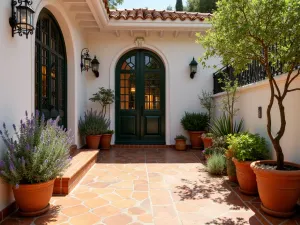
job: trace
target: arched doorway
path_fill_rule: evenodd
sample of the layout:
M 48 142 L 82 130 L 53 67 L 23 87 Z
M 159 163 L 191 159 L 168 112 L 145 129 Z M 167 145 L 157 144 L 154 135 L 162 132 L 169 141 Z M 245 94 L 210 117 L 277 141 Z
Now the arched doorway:
M 60 124 L 67 128 L 67 62 L 65 44 L 63 36 L 59 26 L 53 15 L 47 9 L 43 9 L 39 16 L 36 28 L 35 51 L 35 109 L 36 109 L 43 113 L 46 119 L 55 118 L 60 115 Z
M 127 53 L 118 61 L 116 69 L 116 144 L 165 144 L 165 68 L 161 59 L 155 54 L 147 50 L 139 49 L 141 50 L 134 50 Z

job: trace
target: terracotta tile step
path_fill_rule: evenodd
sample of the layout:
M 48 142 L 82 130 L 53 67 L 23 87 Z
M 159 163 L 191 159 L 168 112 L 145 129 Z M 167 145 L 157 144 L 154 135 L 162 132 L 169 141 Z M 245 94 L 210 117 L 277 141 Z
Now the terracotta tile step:
M 74 150 L 73 153 L 73 157 L 71 161 L 71 165 L 67 170 L 62 177 L 63 178 L 58 178 L 55 180 L 54 187 L 53 195 L 65 195 L 69 194 L 74 187 L 79 183 L 82 178 L 96 162 L 99 150 Z

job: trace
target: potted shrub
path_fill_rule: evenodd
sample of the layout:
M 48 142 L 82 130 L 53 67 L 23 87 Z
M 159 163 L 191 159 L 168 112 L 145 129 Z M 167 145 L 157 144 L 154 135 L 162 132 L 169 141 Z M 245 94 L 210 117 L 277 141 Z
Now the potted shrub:
M 227 139 L 229 145 L 229 149 L 233 150 L 233 157 L 232 159 L 236 167 L 237 178 L 240 186 L 240 191 L 245 194 L 252 195 L 256 195 L 258 190 L 257 187 L 256 177 L 250 165 L 253 161 L 267 159 L 268 157 L 268 151 L 265 139 L 257 134 L 245 133 L 240 133 L 242 134 L 229 135 Z
M 226 141 L 226 136 L 222 137 L 215 137 L 212 142 L 212 146 L 208 148 L 206 148 L 203 152 L 204 155 L 207 160 L 211 155 L 215 153 L 220 154 L 224 154 L 228 145 Z
M 294 21 L 300 21 L 299 6 L 299 0 L 253 1 L 255 0 L 243 1 L 236 1 L 218 0 L 218 8 L 211 19 L 212 29 L 203 36 L 199 35 L 198 41 L 206 50 L 202 59 L 204 65 L 206 60 L 211 57 L 217 57 L 221 58 L 221 64 L 231 66 L 234 70 L 234 74 L 238 74 L 250 68 L 247 66 L 255 60 L 256 66 L 250 69 L 251 71 L 260 70 L 256 72 L 247 72 L 247 79 L 252 80 L 256 80 L 258 74 L 262 74 L 266 79 L 270 88 L 268 108 L 266 106 L 267 128 L 267 132 L 276 154 L 276 160 L 270 161 L 259 161 L 251 164 L 256 176 L 259 194 L 262 202 L 262 209 L 269 214 L 282 217 L 287 217 L 295 213 L 295 207 L 300 194 L 300 165 L 294 163 L 286 162 L 284 158 L 284 150 L 281 143 L 287 125 L 286 114 L 284 104 L 286 97 L 290 94 L 300 90 L 295 83 L 300 75 L 300 59 L 299 48 L 300 24 Z M 279 80 L 275 76 L 280 74 L 285 74 Z M 279 111 L 279 116 L 274 112 L 274 108 Z M 274 126 L 274 119 L 279 122 Z M 232 11 L 233 8 L 238 8 L 239 10 Z M 295 139 L 298 134 L 294 134 Z
M 91 109 L 90 111 L 86 111 L 84 116 L 82 119 L 80 116 L 79 125 L 79 132 L 81 136 L 86 138 L 86 143 L 89 149 L 98 149 L 100 144 L 101 135 L 102 135 L 109 125 L 109 121 L 105 119 L 105 118 L 102 113 L 98 113 L 96 110 L 94 111 Z
M 101 113 L 104 115 L 105 118 L 107 110 L 107 106 L 108 106 L 113 103 L 115 99 L 114 92 L 114 91 L 110 89 L 106 89 L 103 87 L 101 87 L 97 93 L 93 94 L 93 97 L 89 99 L 89 100 L 93 102 L 97 102 L 101 105 L 102 109 Z
M 45 213 L 49 208 L 49 202 L 53 192 L 54 181 L 58 175 L 59 177 L 70 164 L 69 151 L 72 139 L 67 131 L 57 125 L 59 118 L 54 121 L 50 120 L 45 124 L 43 115 L 40 118 L 37 112 L 35 116 L 28 117 L 26 112 L 26 119 L 20 122 L 20 127 L 13 126 L 15 136 L 11 137 L 7 129 L 5 124 L 3 124 L 3 131 L 0 131 L 0 134 L 7 148 L 4 154 L 3 160 L 0 161 L 0 176 L 3 180 L 12 185 L 13 192 L 16 202 L 19 207 L 19 213 L 23 216 L 36 216 Z
M 175 138 L 175 143 L 176 141 L 175 145 L 175 149 L 178 150 L 182 150 L 180 151 L 185 150 L 186 150 L 186 142 L 187 138 L 185 136 L 181 135 L 177 135 Z
M 202 142 L 203 140 L 204 149 L 206 149 L 212 146 L 213 144 L 213 139 L 214 135 L 211 133 L 203 133 L 201 136 Z
M 221 175 L 225 173 L 226 167 L 226 161 L 224 155 L 225 154 L 215 153 L 211 155 L 211 156 L 207 161 L 207 163 L 206 168 L 209 173 L 213 175 Z
M 111 140 L 112 136 L 114 133 L 114 131 L 112 130 L 106 130 L 102 135 L 101 139 L 101 143 L 100 145 L 101 149 L 105 150 L 109 150 L 111 147 Z
M 181 123 L 185 130 L 187 130 L 189 133 L 191 144 L 193 149 L 199 149 L 201 148 L 203 144 L 201 138 L 198 137 L 200 136 L 204 133 L 208 126 L 208 123 L 209 119 L 207 114 L 205 113 L 191 113 L 185 112 L 185 114 L 181 120 Z

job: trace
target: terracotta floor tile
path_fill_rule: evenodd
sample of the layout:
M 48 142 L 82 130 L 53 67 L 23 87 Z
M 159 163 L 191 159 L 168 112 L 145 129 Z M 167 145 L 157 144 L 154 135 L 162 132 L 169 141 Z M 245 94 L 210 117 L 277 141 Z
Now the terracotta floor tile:
M 71 197 L 66 197 L 64 198 L 63 198 L 59 200 L 55 201 L 55 205 L 60 206 L 63 208 L 67 207 L 76 206 L 74 205 L 79 205 L 83 202 L 79 200 Z
M 78 215 L 83 214 L 89 211 L 89 208 L 86 207 L 82 205 L 78 205 L 76 206 L 70 207 L 62 210 L 61 212 L 67 216 L 71 217 L 74 216 Z
M 133 198 L 139 201 L 141 201 L 147 199 L 149 197 L 148 192 L 133 192 L 132 197 Z
M 96 209 L 93 210 L 93 213 L 101 217 L 109 217 L 113 215 L 121 213 L 119 212 L 121 211 L 117 208 L 109 205 L 101 207 L 100 207 Z
M 168 205 L 172 203 L 172 202 L 169 192 L 166 190 L 151 190 L 150 192 L 150 196 L 152 204 L 155 205 Z
M 87 213 L 77 216 L 71 218 L 70 220 L 70 224 L 75 225 L 92 225 L 101 221 L 101 218 L 91 213 Z
M 169 219 L 163 218 L 155 218 L 154 221 L 154 225 L 181 225 L 181 223 L 178 218 L 167 218 Z
M 154 218 L 160 218 L 171 219 L 175 217 L 177 216 L 175 215 L 177 215 L 173 205 L 167 205 L 165 206 L 153 206 L 153 212 Z
M 95 208 L 109 204 L 109 201 L 105 200 L 102 198 L 94 198 L 96 199 L 91 199 L 84 201 L 84 203 L 83 204 L 88 207 L 91 208 Z
M 145 210 L 141 209 L 143 208 L 136 207 L 132 207 L 134 208 L 129 208 L 128 211 L 129 214 L 134 215 L 141 215 L 146 213 Z
M 113 202 L 112 205 L 118 208 L 122 209 L 131 208 L 129 207 L 133 207 L 138 203 L 135 200 L 129 199 L 123 199 L 125 200 L 117 201 Z
M 153 216 L 149 214 L 143 214 L 145 215 L 138 216 L 138 220 L 144 223 L 152 223 L 153 221 Z
M 130 223 L 131 221 L 132 223 L 132 218 L 125 214 L 119 214 L 108 218 L 104 220 L 104 224 L 109 225 L 126 225 Z

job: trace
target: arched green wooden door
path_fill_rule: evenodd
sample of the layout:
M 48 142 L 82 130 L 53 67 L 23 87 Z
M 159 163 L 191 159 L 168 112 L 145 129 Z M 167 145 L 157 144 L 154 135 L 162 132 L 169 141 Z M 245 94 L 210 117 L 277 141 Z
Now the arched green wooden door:
M 44 114 L 46 119 L 54 119 L 58 116 L 60 116 L 60 124 L 67 128 L 67 63 L 64 39 L 59 26 L 52 14 L 47 9 L 43 9 L 39 16 L 36 29 L 35 52 L 35 108 Z
M 165 68 L 163 63 L 157 55 L 147 50 L 133 50 L 124 55 L 119 61 L 116 68 L 116 144 L 165 144 Z

